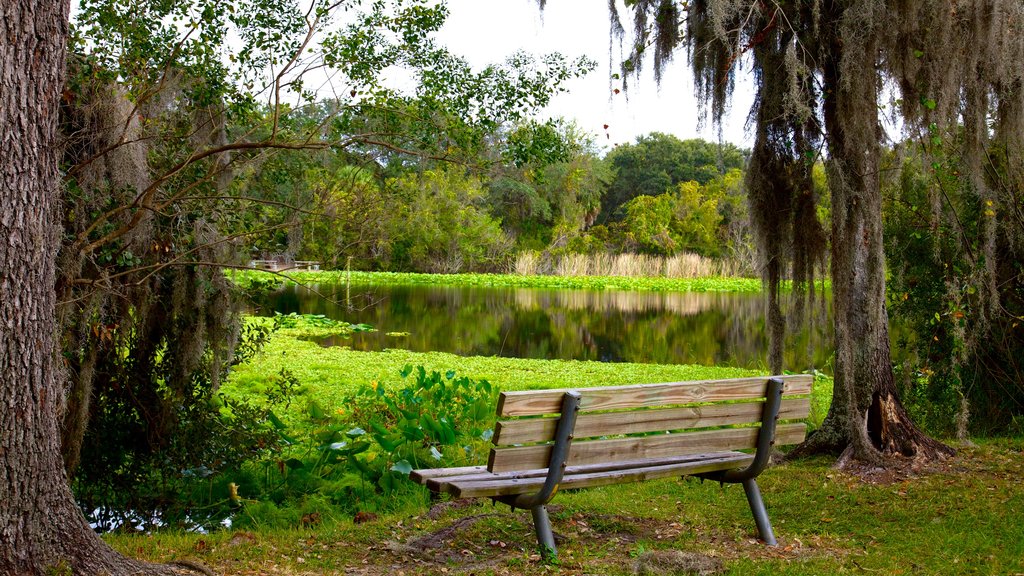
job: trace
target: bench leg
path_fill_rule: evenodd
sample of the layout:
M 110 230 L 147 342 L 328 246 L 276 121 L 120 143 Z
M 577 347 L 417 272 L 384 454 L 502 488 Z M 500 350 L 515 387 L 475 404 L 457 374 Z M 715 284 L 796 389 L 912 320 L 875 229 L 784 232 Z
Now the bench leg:
M 777 545 L 767 513 L 758 487 L 754 479 L 750 478 L 742 481 L 747 499 L 755 520 L 759 537 L 766 545 L 773 546 Z
M 541 553 L 545 560 L 549 560 L 557 557 L 557 550 L 547 511 L 545 505 L 539 505 L 531 508 L 531 512 L 539 545 L 541 549 Z

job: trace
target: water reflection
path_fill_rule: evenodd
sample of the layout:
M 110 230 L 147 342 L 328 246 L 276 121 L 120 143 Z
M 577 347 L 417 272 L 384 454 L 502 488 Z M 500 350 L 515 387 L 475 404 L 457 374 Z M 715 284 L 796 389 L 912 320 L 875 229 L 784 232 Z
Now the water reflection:
M 315 288 L 322 296 L 300 287 L 287 287 L 276 293 L 261 308 L 264 313 L 310 313 L 375 326 L 377 332 L 357 334 L 350 339 L 325 339 L 322 345 L 342 345 L 365 351 L 400 348 L 416 351 L 442 351 L 465 355 L 651 363 L 684 363 L 765 368 L 767 347 L 760 295 L 752 294 L 605 291 L 429 286 L 350 287 L 321 285 Z M 786 345 L 786 369 L 824 368 L 831 354 L 831 339 L 822 310 L 809 328 L 791 335 Z

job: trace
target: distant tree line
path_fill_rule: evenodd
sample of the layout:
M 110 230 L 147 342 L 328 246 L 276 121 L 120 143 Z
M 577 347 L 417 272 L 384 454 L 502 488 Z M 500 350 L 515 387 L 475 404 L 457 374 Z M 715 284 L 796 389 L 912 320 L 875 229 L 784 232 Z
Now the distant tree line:
M 495 130 L 472 156 L 439 159 L 394 155 L 387 158 L 354 156 L 351 152 L 276 151 L 236 175 L 232 184 L 239 195 L 264 200 L 243 215 L 250 236 L 250 253 L 257 258 L 279 257 L 320 261 L 324 267 L 427 272 L 503 271 L 520 250 L 537 250 L 558 253 L 635 253 L 667 255 L 689 252 L 711 257 L 750 257 L 751 249 L 742 172 L 746 153 L 734 146 L 656 133 L 639 137 L 635 143 L 617 146 L 602 157 L 591 136 L 564 120 L 527 120 Z

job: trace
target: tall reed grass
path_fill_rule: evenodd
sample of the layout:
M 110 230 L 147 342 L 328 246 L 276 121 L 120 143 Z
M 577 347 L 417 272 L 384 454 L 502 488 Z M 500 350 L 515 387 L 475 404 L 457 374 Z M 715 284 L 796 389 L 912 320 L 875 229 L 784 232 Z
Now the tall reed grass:
M 664 257 L 630 253 L 618 254 L 580 254 L 572 253 L 554 256 L 539 251 L 524 251 L 519 254 L 513 263 L 512 272 L 521 275 L 593 276 L 630 277 L 696 278 L 715 277 L 744 277 L 743 265 L 731 260 L 717 260 L 690 253 Z

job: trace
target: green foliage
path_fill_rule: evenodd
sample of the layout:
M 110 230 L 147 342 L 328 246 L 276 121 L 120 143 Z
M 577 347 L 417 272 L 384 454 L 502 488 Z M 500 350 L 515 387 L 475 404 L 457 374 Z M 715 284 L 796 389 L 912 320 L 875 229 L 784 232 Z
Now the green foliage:
M 592 138 L 582 133 L 576 125 L 559 119 L 542 123 L 530 121 L 517 125 L 496 144 L 505 163 L 490 166 L 488 183 L 488 208 L 492 214 L 501 219 L 502 227 L 514 238 L 519 249 L 544 249 L 550 245 L 557 249 L 592 223 L 600 207 L 599 203 L 610 176 L 607 164 L 598 157 Z
M 414 468 L 460 465 L 481 460 L 492 432 L 497 391 L 486 381 L 456 376 L 453 370 L 442 374 L 406 365 L 399 371 L 404 383 L 394 387 L 375 380 L 341 396 L 334 410 L 309 397 L 304 411 L 291 410 L 285 419 L 269 412 L 269 419 L 285 447 L 268 459 L 248 463 L 236 480 L 238 489 L 243 495 L 235 524 L 241 526 L 299 526 L 311 511 L 320 514 L 349 515 L 357 511 L 393 509 L 406 496 L 418 493 L 407 477 Z
M 443 375 L 436 371 L 429 372 L 421 366 L 405 365 L 400 373 L 406 384 L 400 388 L 386 388 L 378 383 L 362 387 L 344 402 L 347 420 L 361 429 L 370 430 L 369 434 L 386 455 L 385 465 L 391 464 L 391 470 L 406 473 L 413 468 L 429 467 L 432 462 L 449 466 L 479 460 L 484 446 L 493 433 L 494 413 L 497 391 L 486 379 L 477 381 L 464 376 L 456 378 L 455 371 L 449 370 Z M 402 470 L 395 470 L 397 464 Z
M 737 168 L 721 176 L 715 176 L 704 185 L 694 181 L 682 182 L 666 192 L 655 196 L 640 195 L 622 205 L 623 218 L 608 229 L 599 228 L 588 232 L 593 240 L 606 233 L 606 247 L 628 252 L 639 252 L 658 255 L 671 255 L 687 252 L 712 257 L 727 255 L 747 259 L 750 241 L 746 221 L 746 205 L 743 197 L 742 174 Z
M 969 425 L 974 431 L 993 432 L 1011 427 L 1024 411 L 1024 388 L 1020 383 L 1023 370 L 1018 360 L 1024 356 L 1024 335 L 1020 328 L 1024 314 L 1024 288 L 1014 235 L 1019 233 L 1021 222 L 1012 215 L 1016 200 L 989 192 L 964 178 L 963 160 L 957 152 L 959 133 L 944 136 L 934 127 L 929 145 L 935 161 L 927 165 L 913 152 L 901 161 L 899 177 L 889 181 L 885 191 L 885 218 L 886 252 L 892 271 L 888 283 L 889 311 L 909 330 L 896 344 L 914 360 L 899 368 L 903 397 L 916 420 L 938 435 L 965 434 Z M 990 187 L 1009 175 L 993 160 Z
M 294 282 L 305 284 L 344 284 L 348 282 L 361 285 L 376 284 L 392 285 L 413 284 L 449 285 L 587 289 L 598 290 L 637 290 L 695 292 L 746 292 L 755 293 L 761 290 L 760 280 L 752 278 L 678 278 L 590 276 L 569 277 L 545 275 L 529 276 L 510 274 L 421 274 L 417 273 L 342 271 L 294 271 L 286 274 Z M 254 280 L 265 279 L 272 275 L 259 271 L 232 271 L 229 278 L 243 286 Z
M 636 143 L 619 146 L 610 152 L 606 159 L 615 175 L 603 200 L 599 221 L 604 223 L 621 219 L 624 215 L 621 208 L 631 200 L 642 195 L 655 197 L 669 191 L 684 182 L 694 181 L 703 185 L 733 169 L 743 169 L 746 153 L 730 144 L 719 145 L 696 139 L 682 141 L 673 136 L 655 132 L 645 136 L 638 137 Z
M 645 195 L 635 197 L 623 206 L 626 215 L 622 222 L 627 249 L 634 248 L 642 252 L 665 255 L 674 254 L 677 250 L 677 243 L 671 232 L 670 227 L 673 222 L 673 197 L 668 194 L 662 194 L 654 197 Z
M 286 406 L 295 382 L 288 378 L 280 378 L 262 394 L 259 404 L 225 396 L 212 387 L 209 374 L 200 371 L 192 374 L 190 387 L 177 392 L 165 386 L 154 391 L 117 380 L 97 390 L 96 406 L 82 451 L 82 461 L 71 481 L 76 498 L 89 518 L 108 531 L 126 523 L 148 525 L 151 520 L 170 525 L 210 527 L 217 524 L 229 511 L 227 500 L 209 496 L 212 487 L 221 483 L 243 464 L 273 452 L 280 446 L 280 439 L 266 423 L 270 408 Z M 247 322 L 239 358 L 250 358 L 269 341 L 271 326 Z M 154 421 L 155 413 L 145 411 L 147 405 L 135 398 L 136 394 L 158 394 L 174 401 L 175 413 L 168 421 Z
M 484 192 L 478 179 L 461 175 L 453 170 L 431 170 L 418 174 L 410 174 L 388 182 L 394 188 L 399 204 L 393 208 L 397 215 L 393 221 L 396 227 L 390 260 L 395 268 L 414 271 L 456 273 L 465 269 L 484 270 L 497 268 L 507 255 L 510 245 L 496 220 L 488 214 L 484 205 Z
M 544 166 L 568 161 L 579 151 L 577 143 L 562 135 L 565 131 L 564 121 L 549 120 L 542 123 L 535 120 L 529 120 L 513 128 L 507 136 L 504 153 L 505 159 L 518 168 L 534 165 Z
M 329 318 L 322 314 L 298 314 L 293 312 L 286 315 L 275 312 L 273 319 L 274 327 L 282 329 L 300 329 L 312 336 L 322 337 L 335 336 L 347 337 L 354 333 L 359 332 L 374 331 L 373 327 L 367 324 L 354 324 Z

